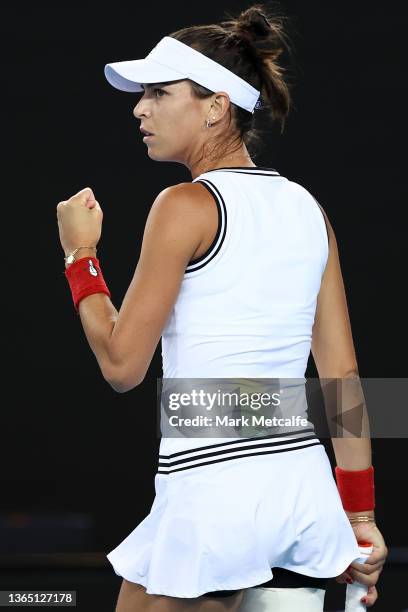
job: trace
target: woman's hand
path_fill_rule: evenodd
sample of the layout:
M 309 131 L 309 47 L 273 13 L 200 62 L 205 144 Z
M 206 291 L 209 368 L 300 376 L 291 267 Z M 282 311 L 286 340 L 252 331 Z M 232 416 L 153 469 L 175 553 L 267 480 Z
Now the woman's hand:
M 99 204 L 95 199 L 91 188 L 85 188 L 67 200 L 59 202 L 57 206 L 57 217 L 59 230 L 59 234 L 61 245 L 66 255 L 79 246 L 96 246 L 101 236 L 103 213 Z
M 336 581 L 340 583 L 346 583 L 348 577 L 363 584 L 367 585 L 368 591 L 366 598 L 366 606 L 371 607 L 376 601 L 378 597 L 378 593 L 375 585 L 377 582 L 388 554 L 388 550 L 386 546 L 382 535 L 375 523 L 371 522 L 360 522 L 352 525 L 357 540 L 369 542 L 373 545 L 373 551 L 363 564 L 354 562 L 340 576 L 336 577 Z

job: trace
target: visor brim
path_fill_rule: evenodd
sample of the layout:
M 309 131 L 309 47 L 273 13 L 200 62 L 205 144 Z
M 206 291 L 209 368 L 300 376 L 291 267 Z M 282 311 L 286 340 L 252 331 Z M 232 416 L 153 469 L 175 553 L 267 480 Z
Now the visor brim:
M 140 83 L 159 83 L 187 78 L 171 68 L 164 66 L 146 58 L 143 59 L 124 61 L 106 64 L 104 70 L 105 77 L 112 86 L 122 91 L 131 92 L 140 92 L 144 90 Z

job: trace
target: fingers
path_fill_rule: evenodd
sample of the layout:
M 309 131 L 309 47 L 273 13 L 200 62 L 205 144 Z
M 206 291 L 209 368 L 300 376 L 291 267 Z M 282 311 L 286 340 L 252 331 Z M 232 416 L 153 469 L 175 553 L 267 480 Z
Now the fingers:
M 352 579 L 368 586 L 372 586 L 376 583 L 383 568 L 384 562 L 385 561 L 381 560 L 371 564 L 354 562 L 347 568 L 346 572 L 348 572 Z
M 365 564 L 374 564 L 380 561 L 384 562 L 388 552 L 386 548 L 378 548 L 376 547 L 367 559 L 366 558 Z
M 371 607 L 375 603 L 378 598 L 378 594 L 377 590 L 375 586 L 370 586 L 368 589 L 367 595 L 365 595 L 363 599 L 362 597 L 362 601 L 367 607 Z
M 91 201 L 95 200 L 94 194 L 91 188 L 87 187 L 81 190 L 74 196 L 72 197 L 78 198 L 82 200 L 91 200 Z
M 335 578 L 336 582 L 341 583 L 339 584 L 344 584 L 346 583 L 346 579 L 343 573 L 342 575 Z
M 345 576 L 342 576 L 335 578 L 336 581 L 341 584 L 346 584 L 350 581 L 353 580 L 350 575 L 346 574 Z
M 78 202 L 84 204 L 90 210 L 96 210 L 102 212 L 99 202 L 95 198 L 94 194 L 91 188 L 85 188 L 79 192 L 71 198 L 74 202 Z
M 350 565 L 343 573 L 335 578 L 335 579 L 338 583 L 343 584 L 347 583 L 348 580 L 352 579 L 350 572 Z
M 383 568 L 384 562 L 382 561 L 380 562 L 374 563 L 367 566 L 366 564 L 352 563 L 351 566 L 351 570 L 355 570 L 358 572 L 369 575 L 370 574 Z
M 378 598 L 378 593 L 375 584 L 371 584 L 367 586 L 367 593 L 361 601 L 368 607 L 370 607 L 375 603 Z M 347 583 L 347 581 L 344 577 L 345 571 L 343 574 L 335 578 L 336 581 L 342 584 Z M 363 581 L 358 581 L 361 582 Z
M 387 554 L 387 550 L 381 547 L 376 547 L 364 563 L 353 562 L 346 570 L 351 572 L 352 578 L 363 582 L 362 577 L 365 576 L 370 576 L 377 573 L 381 572 L 386 559 Z
M 96 200 L 95 200 L 92 202 L 93 206 L 91 206 L 97 210 L 102 211 L 101 207 L 100 206 L 98 201 Z
M 94 194 L 91 188 L 86 187 L 74 195 L 69 198 L 66 202 L 61 202 L 64 203 L 81 204 L 85 204 L 89 208 L 93 208 L 96 202 Z
M 89 209 L 97 208 L 99 207 L 100 209 L 99 205 L 95 199 L 93 195 L 87 199 L 85 203 L 86 205 Z
M 355 570 L 351 570 L 350 573 L 353 580 L 365 585 L 369 587 L 375 585 L 379 579 L 380 571 L 375 571 L 368 575 L 362 573 Z
M 367 587 L 371 587 L 375 585 L 378 581 L 379 576 L 380 572 L 378 572 L 369 577 L 363 576 L 359 576 L 355 572 L 352 576 L 349 572 L 344 572 L 343 574 L 335 578 L 336 582 L 340 584 L 351 584 L 354 582 L 358 582 L 367 586 Z
M 66 206 L 73 205 L 75 206 L 79 204 L 85 205 L 89 210 L 96 210 L 102 213 L 101 207 L 99 203 L 95 198 L 91 189 L 90 188 L 86 188 L 70 198 L 66 201 L 60 201 L 57 205 L 57 214 Z

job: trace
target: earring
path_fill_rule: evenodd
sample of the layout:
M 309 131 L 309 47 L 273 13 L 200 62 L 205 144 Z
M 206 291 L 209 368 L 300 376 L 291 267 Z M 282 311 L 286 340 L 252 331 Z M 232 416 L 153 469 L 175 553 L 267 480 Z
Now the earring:
M 211 124 L 209 120 L 207 118 L 206 124 L 208 129 L 211 125 Z

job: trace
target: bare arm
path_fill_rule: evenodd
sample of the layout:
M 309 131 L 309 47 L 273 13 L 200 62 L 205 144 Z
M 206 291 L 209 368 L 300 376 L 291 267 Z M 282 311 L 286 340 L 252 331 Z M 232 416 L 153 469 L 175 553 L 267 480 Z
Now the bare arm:
M 367 469 L 372 463 L 371 441 L 369 435 L 368 416 L 364 400 L 364 396 L 359 378 L 357 361 L 353 341 L 345 291 L 340 265 L 337 244 L 333 229 L 330 224 L 327 216 L 322 209 L 329 232 L 329 255 L 318 298 L 312 337 L 312 345 L 311 350 L 320 378 L 327 379 L 331 378 L 344 379 L 341 384 L 343 389 L 341 410 L 345 412 L 356 405 L 356 397 L 363 402 L 363 430 L 360 435 L 366 437 L 333 437 L 332 442 L 337 465 L 346 470 L 360 470 Z
M 134 275 L 118 313 L 107 295 L 99 293 L 88 296 L 79 303 L 79 314 L 89 344 L 98 362 L 104 377 L 117 392 L 126 392 L 141 383 L 147 371 L 166 322 L 177 298 L 186 267 L 201 243 L 204 225 L 203 221 L 202 186 L 197 184 L 185 183 L 164 189 L 157 197 L 152 206 L 146 223 L 140 256 Z

